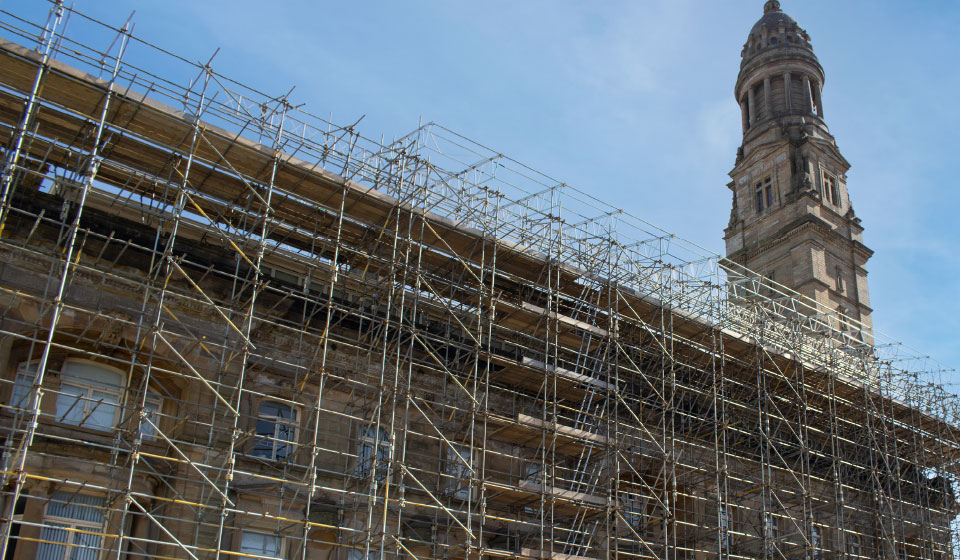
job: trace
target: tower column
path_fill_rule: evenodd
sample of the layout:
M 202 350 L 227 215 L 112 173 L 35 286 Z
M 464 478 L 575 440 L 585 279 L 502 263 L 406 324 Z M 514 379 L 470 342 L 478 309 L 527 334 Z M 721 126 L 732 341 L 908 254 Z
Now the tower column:
M 764 78 L 764 95 L 765 117 L 768 118 L 772 118 L 774 114 L 772 103 L 772 95 L 771 80 L 769 76 Z
M 792 91 L 792 79 L 791 72 L 788 71 L 784 73 L 785 103 L 786 111 L 789 115 L 793 108 Z
M 809 76 L 803 76 L 803 101 L 804 105 L 803 108 L 806 113 L 810 114 L 814 114 L 813 99 L 813 95 Z
M 756 102 L 753 88 L 751 85 L 748 89 L 749 124 L 752 126 L 756 123 L 757 115 L 756 106 Z

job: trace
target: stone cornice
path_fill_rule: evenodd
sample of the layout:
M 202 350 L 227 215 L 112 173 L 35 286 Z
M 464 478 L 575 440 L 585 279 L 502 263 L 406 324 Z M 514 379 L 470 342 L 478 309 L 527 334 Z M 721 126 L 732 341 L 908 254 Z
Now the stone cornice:
M 827 237 L 831 237 L 844 243 L 851 243 L 855 251 L 866 261 L 875 253 L 860 242 L 843 236 L 839 233 L 826 221 L 813 215 L 807 215 L 786 225 L 777 232 L 770 241 L 747 248 L 742 249 L 728 256 L 732 260 L 743 263 L 775 247 L 784 243 L 805 231 L 813 230 Z

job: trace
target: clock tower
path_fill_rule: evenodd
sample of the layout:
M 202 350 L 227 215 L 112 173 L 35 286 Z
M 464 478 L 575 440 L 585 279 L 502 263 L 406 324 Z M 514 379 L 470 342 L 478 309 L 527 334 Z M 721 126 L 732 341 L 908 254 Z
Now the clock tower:
M 810 37 L 795 20 L 781 10 L 780 1 L 766 1 L 763 16 L 752 28 L 742 53 L 742 62 L 734 93 L 742 114 L 743 139 L 729 185 L 734 197 L 730 221 L 725 233 L 727 258 L 819 302 L 821 314 L 838 312 L 863 323 L 865 332 L 871 329 L 871 314 L 865 265 L 873 252 L 862 243 L 863 225 L 854 213 L 846 181 L 850 165 L 840 152 L 826 124 L 821 93 L 826 76 L 811 46 Z

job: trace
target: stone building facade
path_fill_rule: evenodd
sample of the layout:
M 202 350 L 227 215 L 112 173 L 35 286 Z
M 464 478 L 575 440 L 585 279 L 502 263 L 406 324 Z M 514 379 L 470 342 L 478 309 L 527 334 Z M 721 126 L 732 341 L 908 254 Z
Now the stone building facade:
M 847 183 L 849 164 L 840 152 L 825 122 L 822 91 L 826 74 L 814 53 L 809 34 L 774 1 L 767 1 L 762 18 L 752 28 L 742 53 L 742 62 L 734 93 L 742 111 L 743 142 L 728 186 L 733 194 L 733 206 L 725 237 L 728 258 L 819 303 L 822 314 L 835 312 L 855 320 L 848 327 L 853 331 L 871 331 L 871 316 L 866 265 L 873 252 L 863 244 L 863 227 L 854 212 Z

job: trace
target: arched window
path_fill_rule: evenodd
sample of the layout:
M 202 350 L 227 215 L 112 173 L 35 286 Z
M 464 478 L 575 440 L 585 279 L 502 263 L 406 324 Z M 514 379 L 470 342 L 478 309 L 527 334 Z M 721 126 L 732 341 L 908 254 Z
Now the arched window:
M 384 481 L 387 474 L 391 443 L 389 433 L 385 430 L 374 425 L 360 426 L 357 453 L 358 458 L 357 465 L 357 476 L 364 479 L 373 473 L 377 481 Z
M 277 401 L 262 401 L 259 407 L 256 428 L 256 436 L 253 452 L 253 456 L 276 460 L 285 460 L 291 456 L 295 449 L 297 423 L 296 412 L 291 406 Z

